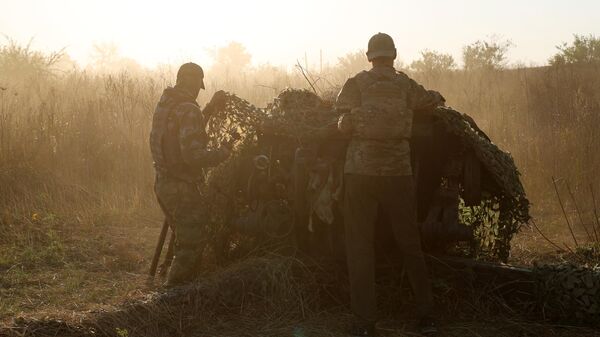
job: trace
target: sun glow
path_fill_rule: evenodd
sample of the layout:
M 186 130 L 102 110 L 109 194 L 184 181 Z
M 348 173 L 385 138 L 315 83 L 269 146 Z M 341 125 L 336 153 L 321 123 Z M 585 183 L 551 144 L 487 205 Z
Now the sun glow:
M 64 47 L 73 58 L 84 64 L 88 62 L 93 44 L 110 42 L 118 45 L 121 54 L 146 66 L 193 59 L 204 64 L 211 62 L 209 50 L 234 41 L 242 43 L 252 55 L 254 64 L 267 63 L 291 65 L 298 59 L 308 58 L 309 62 L 317 63 L 322 53 L 325 61 L 334 62 L 345 53 L 365 47 L 367 39 L 375 32 L 385 31 L 396 39 L 400 59 L 409 62 L 418 57 L 421 50 L 430 49 L 452 54 L 458 60 L 464 45 L 494 34 L 513 41 L 512 58 L 518 61 L 543 63 L 554 51 L 557 44 L 571 39 L 574 32 L 600 34 L 600 30 L 593 13 L 600 12 L 600 3 L 584 0 L 579 6 L 536 0 L 525 3 L 516 0 L 483 2 L 467 0 L 449 2 L 432 0 L 427 1 L 383 0 L 368 2 L 353 0 L 344 2 L 309 0 L 298 2 L 268 0 L 246 1 L 124 1 L 26 0 L 16 1 L 0 0 L 0 33 L 22 42 L 34 37 L 34 47 L 49 50 L 58 50 Z

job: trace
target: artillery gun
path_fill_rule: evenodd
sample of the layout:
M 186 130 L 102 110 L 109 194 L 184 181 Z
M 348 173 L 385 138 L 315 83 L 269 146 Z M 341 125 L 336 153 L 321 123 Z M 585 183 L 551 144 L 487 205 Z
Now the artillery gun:
M 301 251 L 314 256 L 343 258 L 343 221 L 339 206 L 342 201 L 344 159 L 348 140 L 336 130 L 338 116 L 331 102 L 325 101 L 308 90 L 284 90 L 266 109 L 258 109 L 231 94 L 226 112 L 213 118 L 208 127 L 216 142 L 227 140 L 227 135 L 234 131 L 243 134 L 243 139 L 237 148 L 238 154 L 229 165 L 229 173 L 236 181 L 227 178 L 229 199 L 237 201 L 225 208 L 228 214 L 226 227 L 239 233 L 268 241 L 288 242 Z M 417 182 L 418 217 L 425 249 L 430 252 L 452 254 L 496 261 L 506 261 L 509 255 L 510 241 L 521 225 L 529 220 L 529 204 L 519 178 L 519 173 L 510 154 L 499 149 L 469 116 L 446 107 L 439 107 L 431 111 L 416 111 L 411 144 L 414 175 Z M 377 230 L 378 249 L 384 254 L 390 252 L 393 247 L 389 225 L 383 215 Z M 212 171 L 207 183 L 216 195 L 223 194 L 223 169 Z M 241 246 L 230 242 L 221 247 Z
M 467 274 L 486 286 L 493 284 L 495 293 L 516 302 L 530 303 L 547 317 L 597 324 L 600 313 L 600 269 L 566 265 L 519 268 L 502 264 L 508 261 L 513 236 L 530 220 L 529 203 L 512 156 L 493 143 L 470 116 L 448 107 L 438 107 L 430 111 L 415 111 L 411 144 L 412 165 L 417 186 L 417 213 L 424 247 L 434 274 L 455 277 L 463 284 Z M 251 246 L 284 244 L 292 250 L 320 258 L 344 259 L 343 218 L 339 207 L 342 201 L 344 159 L 348 140 L 337 131 L 338 116 L 331 101 L 325 101 L 310 91 L 286 89 L 265 109 L 258 109 L 234 95 L 229 96 L 228 110 L 211 120 L 209 130 L 216 142 L 229 140 L 227 135 L 233 131 L 243 133 L 243 139 L 230 163 L 212 172 L 208 180 L 209 195 L 223 194 L 223 183 L 228 182 L 229 203 L 229 207 L 213 209 L 217 212 L 225 210 L 220 223 L 226 234 L 221 236 L 221 256 L 240 256 L 232 252 L 250 242 Z M 390 224 L 381 215 L 376 231 L 377 263 L 396 262 Z
M 211 217 L 206 225 L 206 235 L 216 263 L 221 266 L 260 250 L 299 256 L 308 255 L 319 261 L 340 262 L 344 260 L 343 220 L 339 207 L 342 201 L 344 157 L 348 140 L 337 132 L 337 114 L 332 104 L 309 91 L 288 89 L 284 91 L 265 109 L 258 108 L 230 93 L 226 110 L 208 120 L 207 130 L 215 146 L 230 141 L 232 133 L 241 135 L 229 160 L 209 172 L 206 181 L 203 206 L 207 208 Z M 527 310 L 538 308 L 547 317 L 596 323 L 600 312 L 600 280 L 598 268 L 584 268 L 568 265 L 517 268 L 503 264 L 509 257 L 511 240 L 521 226 L 529 221 L 529 203 L 519 177 L 519 172 L 510 154 L 499 149 L 469 116 L 448 107 L 438 107 L 430 111 L 416 111 L 411 144 L 412 163 L 417 186 L 418 219 L 429 264 L 435 276 L 454 281 L 460 286 L 474 282 L 486 287 L 492 286 L 493 292 L 520 305 L 530 303 Z M 380 217 L 376 232 L 378 267 L 398 266 L 401 261 L 395 253 L 390 225 L 384 215 Z

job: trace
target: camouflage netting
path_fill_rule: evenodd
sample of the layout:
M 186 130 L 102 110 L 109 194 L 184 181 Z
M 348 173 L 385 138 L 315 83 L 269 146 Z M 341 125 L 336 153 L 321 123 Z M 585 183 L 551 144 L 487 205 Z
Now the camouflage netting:
M 218 235 L 227 230 L 225 223 L 246 207 L 243 200 L 236 197 L 240 186 L 236 179 L 240 169 L 256 149 L 259 136 L 267 134 L 287 138 L 294 144 L 302 144 L 339 136 L 336 132 L 337 115 L 331 103 L 323 100 L 308 90 L 285 89 L 266 109 L 261 109 L 232 94 L 228 94 L 227 107 L 224 112 L 211 116 L 208 125 L 208 131 L 214 146 L 229 140 L 233 131 L 241 134 L 241 140 L 236 142 L 234 154 L 228 161 L 211 171 L 206 182 L 210 189 L 208 205 L 212 210 L 213 218 L 211 229 Z M 434 111 L 434 119 L 448 134 L 456 136 L 465 150 L 473 152 L 481 163 L 487 182 L 483 187 L 483 201 L 479 207 L 462 207 L 463 220 L 475 229 L 480 248 L 491 258 L 507 261 L 510 249 L 510 241 L 521 225 L 529 220 L 529 204 L 519 177 L 519 172 L 510 154 L 501 150 L 480 131 L 472 119 L 466 115 L 449 108 L 441 107 Z
M 231 226 L 232 219 L 240 215 L 248 206 L 239 194 L 240 189 L 244 182 L 240 182 L 240 173 L 256 146 L 259 128 L 266 116 L 264 109 L 259 109 L 243 99 L 231 93 L 227 93 L 226 109 L 211 116 L 207 124 L 207 132 L 211 142 L 208 147 L 218 147 L 222 144 L 232 140 L 232 134 L 239 134 L 239 139 L 233 143 L 233 152 L 230 158 L 217 167 L 210 170 L 205 181 L 207 193 L 203 193 L 205 207 L 209 210 L 210 217 L 207 229 L 207 235 L 210 239 L 209 246 L 213 251 L 219 263 L 224 263 L 223 259 L 227 259 L 233 244 L 237 249 L 241 245 L 249 245 L 253 243 L 238 239 L 232 242 L 233 230 Z
M 15 337 L 80 337 L 103 336 L 109 337 L 226 336 L 342 336 L 351 316 L 347 314 L 348 291 L 346 273 L 344 268 L 301 261 L 292 257 L 267 256 L 246 259 L 215 272 L 205 275 L 195 283 L 147 295 L 145 299 L 123 304 L 117 310 L 92 312 L 79 322 L 45 319 L 41 320 L 18 318 L 8 327 L 0 329 L 0 336 Z M 514 281 L 528 281 L 537 286 L 537 292 L 529 292 L 529 288 L 517 291 L 519 300 L 507 298 L 508 302 L 499 297 L 502 293 L 499 288 L 515 286 L 494 279 L 484 284 L 472 283 L 473 279 L 461 270 L 455 270 L 454 281 L 452 275 L 437 284 L 439 315 L 447 331 L 457 321 L 484 319 L 488 325 L 503 317 L 503 313 L 509 313 L 510 326 L 518 326 L 524 323 L 523 319 L 533 319 L 532 328 L 541 326 L 539 319 L 550 319 L 572 323 L 576 322 L 598 327 L 599 321 L 600 272 L 598 268 L 588 269 L 568 265 L 535 267 L 532 279 Z M 382 295 L 379 308 L 385 313 L 395 315 L 405 321 L 410 320 L 413 303 L 404 300 L 409 297 L 398 270 L 391 270 L 382 278 L 378 279 L 378 290 Z M 562 334 L 525 329 L 526 333 L 509 332 L 493 333 L 487 328 L 484 336 L 558 336 Z M 465 336 L 463 327 L 448 331 L 448 336 Z M 585 336 L 596 336 L 591 330 Z M 411 335 L 410 331 L 403 330 L 406 334 Z
M 231 250 L 246 251 L 253 249 L 254 238 L 241 235 L 231 228 L 231 220 L 244 214 L 251 206 L 244 197 L 244 190 L 247 186 L 247 177 L 242 174 L 257 151 L 259 135 L 266 129 L 274 133 L 273 130 L 280 130 L 283 135 L 295 139 L 323 129 L 321 125 L 328 119 L 327 124 L 331 124 L 332 113 L 331 104 L 328 108 L 319 97 L 305 90 L 284 90 L 266 109 L 258 108 L 234 94 L 227 93 L 226 110 L 210 116 L 207 125 L 207 131 L 211 142 L 210 147 L 217 147 L 231 140 L 233 132 L 239 134 L 241 138 L 235 142 L 233 155 L 219 166 L 210 170 L 206 180 L 205 206 L 210 210 L 211 218 L 207 228 L 207 236 L 211 238 L 209 245 L 218 258 L 231 257 Z M 281 127 L 283 122 L 287 127 Z M 314 114 L 318 110 L 321 114 Z
M 477 233 L 484 233 L 486 237 L 480 237 L 481 245 L 491 250 L 494 255 L 506 262 L 510 252 L 510 242 L 513 236 L 518 232 L 520 225 L 526 223 L 530 220 L 529 209 L 529 203 L 520 179 L 520 174 L 510 153 L 503 151 L 488 138 L 476 125 L 472 118 L 450 108 L 441 107 L 434 110 L 435 122 L 443 125 L 443 129 L 447 132 L 458 137 L 466 150 L 474 153 L 482 165 L 490 181 L 484 186 L 486 194 L 480 206 L 463 211 L 467 216 L 471 225 L 475 227 Z
M 546 265 L 536 266 L 534 270 L 537 288 L 537 297 L 544 315 L 552 319 L 573 322 L 573 321 L 595 325 L 600 324 L 600 267 L 588 268 L 571 264 L 561 264 L 559 265 Z
M 332 103 L 323 100 L 314 93 L 307 90 L 286 89 L 267 107 L 268 117 L 265 121 L 262 128 L 264 132 L 272 134 L 285 136 L 296 139 L 305 139 L 329 135 L 328 131 L 337 125 L 338 116 L 333 107 Z

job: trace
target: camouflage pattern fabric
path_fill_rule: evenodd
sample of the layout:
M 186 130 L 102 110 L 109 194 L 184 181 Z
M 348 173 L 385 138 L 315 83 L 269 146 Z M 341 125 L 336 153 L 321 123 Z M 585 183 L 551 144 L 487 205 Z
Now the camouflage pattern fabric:
M 154 118 L 152 134 L 161 135 L 161 139 L 151 139 L 151 147 L 154 153 L 160 151 L 165 161 L 155 163 L 157 174 L 155 184 L 155 192 L 161 206 L 176 234 L 175 257 L 169 275 L 167 284 L 172 285 L 183 283 L 193 278 L 198 267 L 205 244 L 203 240 L 206 222 L 205 209 L 202 205 L 202 199 L 198 186 L 204 179 L 204 169 L 215 166 L 227 159 L 229 152 L 223 149 L 208 149 L 209 139 L 205 130 L 206 120 L 195 100 L 184 92 L 174 88 L 167 88 L 163 94 L 155 113 L 159 112 L 160 105 L 166 102 L 173 101 L 165 123 L 155 123 L 161 119 Z M 156 130 L 162 127 L 167 130 Z M 157 143 L 160 148 L 156 149 Z
M 340 131 L 353 135 L 348 147 L 345 168 L 345 173 L 377 176 L 403 176 L 412 175 L 409 139 L 412 132 L 413 111 L 432 107 L 444 101 L 439 93 L 428 91 L 404 74 L 391 67 L 377 67 L 360 73 L 346 82 L 337 98 L 336 109 L 345 112 L 340 118 L 338 125 Z
M 545 315 L 551 318 L 566 321 L 571 321 L 582 323 L 591 324 L 595 326 L 600 326 L 600 267 L 596 266 L 591 267 L 583 266 L 579 266 L 569 263 L 564 263 L 557 265 L 536 265 L 533 270 L 536 282 L 537 297 Z
M 504 151 L 491 141 L 479 128 L 471 117 L 447 107 L 437 107 L 433 112 L 435 123 L 449 134 L 456 136 L 466 151 L 472 151 L 482 166 L 484 175 L 482 182 L 488 195 L 479 207 L 462 208 L 462 213 L 467 223 L 474 228 L 475 232 L 485 233 L 483 238 L 479 239 L 481 249 L 487 250 L 494 256 L 505 262 L 508 260 L 513 236 L 519 231 L 521 225 L 530 221 L 531 217 L 529 213 L 530 204 L 520 179 L 520 173 L 510 153 Z
M 206 245 L 206 223 L 207 219 L 205 209 L 202 205 L 202 198 L 198 188 L 195 184 L 158 173 L 156 178 L 155 187 L 155 192 L 165 214 L 176 235 L 176 240 L 174 252 L 174 259 L 169 272 L 167 284 L 171 286 L 181 284 L 194 279 L 199 269 L 203 252 Z
M 190 181 L 203 180 L 203 169 L 215 166 L 227 158 L 228 153 L 222 149 L 218 150 L 208 149 L 207 147 L 209 140 L 205 129 L 206 119 L 194 98 L 182 91 L 175 88 L 166 88 L 156 108 L 152 127 L 150 143 L 157 170 L 171 176 Z M 166 118 L 155 118 L 160 114 L 167 114 Z M 169 107 L 168 111 L 164 112 L 164 106 Z

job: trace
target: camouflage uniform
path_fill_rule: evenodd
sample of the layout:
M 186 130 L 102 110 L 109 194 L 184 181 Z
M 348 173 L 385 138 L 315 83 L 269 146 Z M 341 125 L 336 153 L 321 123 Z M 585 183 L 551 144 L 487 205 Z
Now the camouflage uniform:
M 338 96 L 336 108 L 344 113 L 340 118 L 338 125 L 340 131 L 351 134 L 345 165 L 345 187 L 344 214 L 347 254 L 352 296 L 352 309 L 359 319 L 371 324 L 376 321 L 376 306 L 374 268 L 374 228 L 378 216 L 386 216 L 391 223 L 396 239 L 404 260 L 404 266 L 415 294 L 420 316 L 430 315 L 433 300 L 430 281 L 420 243 L 420 236 L 415 217 L 415 186 L 412 175 L 409 140 L 412 130 L 413 111 L 437 105 L 443 99 L 439 93 L 428 91 L 404 74 L 386 66 L 375 66 L 369 71 L 363 71 L 347 81 Z
M 169 273 L 167 285 L 181 284 L 192 279 L 197 271 L 206 242 L 205 241 L 203 226 L 207 216 L 201 204 L 202 200 L 198 184 L 202 182 L 204 177 L 203 169 L 217 165 L 228 157 L 226 149 L 213 151 L 206 148 L 208 140 L 201 110 L 194 97 L 183 90 L 167 87 L 158 103 L 154 115 L 150 143 L 156 170 L 155 191 L 158 200 L 166 216 L 176 235 L 175 256 Z

